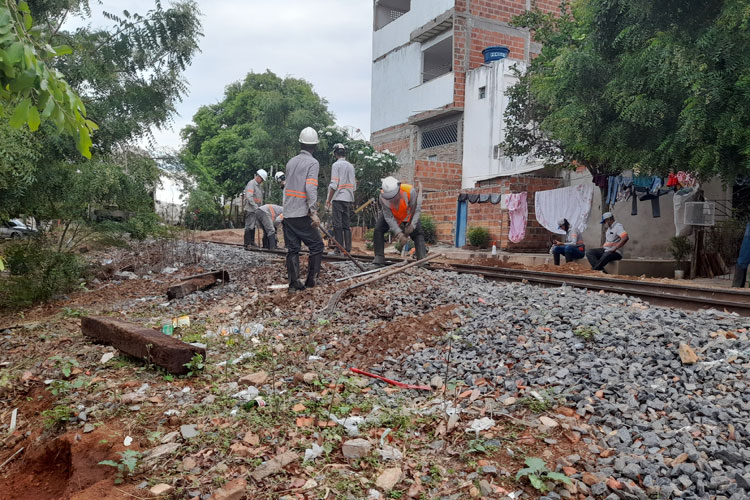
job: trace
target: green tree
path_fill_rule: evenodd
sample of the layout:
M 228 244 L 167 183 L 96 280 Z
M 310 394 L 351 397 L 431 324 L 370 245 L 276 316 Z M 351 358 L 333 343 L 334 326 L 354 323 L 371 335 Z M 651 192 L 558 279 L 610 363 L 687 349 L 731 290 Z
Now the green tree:
M 647 2 L 635 0 L 581 0 L 571 4 L 563 0 L 559 17 L 534 10 L 516 18 L 514 23 L 534 30 L 535 38 L 544 45 L 541 54 L 531 62 L 526 73 L 509 93 L 507 151 L 512 154 L 537 154 L 555 163 L 575 162 L 596 173 L 614 174 L 632 168 L 643 174 L 665 174 L 672 170 L 690 170 L 705 178 L 719 176 L 728 181 L 750 172 L 750 32 L 750 10 L 744 0 L 727 0 L 714 2 L 666 0 Z
M 5 108 L 13 110 L 8 123 L 17 129 L 26 124 L 31 131 L 38 130 L 42 122 L 52 121 L 58 130 L 75 137 L 77 148 L 84 157 L 91 158 L 91 133 L 98 128 L 97 124 L 86 118 L 87 114 L 82 100 L 65 79 L 62 73 L 54 68 L 53 58 L 72 53 L 72 48 L 67 45 L 52 46 L 52 34 L 44 32 L 40 25 L 35 26 L 30 7 L 26 1 L 4 0 L 0 5 L 0 112 Z
M 288 160 L 298 152 L 298 137 L 301 130 L 309 125 L 317 129 L 332 124 L 333 118 L 327 108 L 327 102 L 316 94 L 309 83 L 301 79 L 289 78 L 282 79 L 271 72 L 259 73 L 249 73 L 243 81 L 230 84 L 226 89 L 224 99 L 220 103 L 201 107 L 192 119 L 194 123 L 183 129 L 182 135 L 186 142 L 182 157 L 186 169 L 196 180 L 201 190 L 212 194 L 217 201 L 222 195 L 230 199 L 240 194 L 256 170 L 264 168 L 271 174 L 283 168 Z M 271 183 L 265 189 L 268 198 Z

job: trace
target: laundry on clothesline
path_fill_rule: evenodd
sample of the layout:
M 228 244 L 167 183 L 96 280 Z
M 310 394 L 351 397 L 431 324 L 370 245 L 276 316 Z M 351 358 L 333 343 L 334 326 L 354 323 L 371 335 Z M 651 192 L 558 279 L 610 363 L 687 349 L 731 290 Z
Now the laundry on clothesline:
M 564 230 L 558 228 L 557 221 L 562 218 L 567 219 L 573 227 L 577 228 L 581 231 L 585 231 L 593 200 L 593 184 L 580 184 L 575 186 L 544 191 L 535 193 L 535 210 L 536 220 L 548 231 L 558 234 L 565 234 Z

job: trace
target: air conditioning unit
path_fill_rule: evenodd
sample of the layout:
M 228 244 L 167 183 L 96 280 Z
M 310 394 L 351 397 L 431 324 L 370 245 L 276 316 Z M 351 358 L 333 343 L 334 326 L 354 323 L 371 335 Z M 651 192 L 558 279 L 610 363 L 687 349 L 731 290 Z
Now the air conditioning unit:
M 684 222 L 686 225 L 701 226 L 715 226 L 715 202 L 687 202 L 685 205 L 685 215 Z

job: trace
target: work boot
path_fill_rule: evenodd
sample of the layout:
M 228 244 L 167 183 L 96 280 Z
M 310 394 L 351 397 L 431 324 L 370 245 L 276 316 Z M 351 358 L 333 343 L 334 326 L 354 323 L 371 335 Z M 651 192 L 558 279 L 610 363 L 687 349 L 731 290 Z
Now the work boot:
M 267 249 L 269 248 L 268 236 L 264 233 L 262 239 L 262 248 Z
M 415 256 L 417 260 L 424 259 L 427 255 L 427 251 L 424 236 L 422 233 L 412 236 L 415 246 Z
M 374 234 L 373 245 L 375 257 L 373 261 L 373 265 L 383 266 L 385 265 L 384 252 L 385 245 L 383 233 L 376 231 Z
M 317 278 L 320 271 L 322 260 L 322 254 L 315 255 L 310 255 L 308 262 L 308 273 L 305 285 L 306 288 L 310 288 L 315 287 Z
M 385 266 L 386 262 L 383 255 L 376 255 L 371 263 L 377 266 Z
M 350 229 L 347 229 L 343 230 L 344 234 L 345 244 L 343 245 L 348 253 L 351 253 L 352 243 L 352 234 Z
M 299 281 L 299 255 L 287 255 L 286 260 L 287 270 L 289 281 L 289 285 L 288 292 L 291 293 L 298 291 L 304 290 L 305 286 Z
M 275 232 L 274 234 L 268 235 L 267 238 L 268 247 L 267 248 L 271 250 L 276 250 L 277 248 L 277 240 Z
M 244 233 L 243 242 L 244 246 L 246 249 L 251 246 L 251 245 L 253 241 L 252 232 L 254 231 L 248 228 L 245 228 Z

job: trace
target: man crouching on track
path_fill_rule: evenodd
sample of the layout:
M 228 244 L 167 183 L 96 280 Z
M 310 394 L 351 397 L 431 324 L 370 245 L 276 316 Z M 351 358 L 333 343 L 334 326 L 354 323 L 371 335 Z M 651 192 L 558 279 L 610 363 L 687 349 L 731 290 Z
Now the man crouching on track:
M 388 177 L 382 180 L 380 203 L 382 210 L 374 229 L 374 240 L 373 244 L 375 256 L 372 264 L 379 265 L 385 265 L 384 252 L 384 235 L 390 229 L 398 241 L 403 245 L 407 244 L 409 236 L 414 241 L 417 259 L 420 260 L 426 257 L 426 248 L 423 231 L 419 220 L 421 215 L 421 189 L 408 184 L 403 184 L 393 177 Z M 405 224 L 404 230 L 400 227 Z
M 285 171 L 285 185 L 283 203 L 283 223 L 284 237 L 287 249 L 286 263 L 289 282 L 289 292 L 294 292 L 315 286 L 317 277 L 320 271 L 324 246 L 318 227 L 320 223 L 317 213 L 317 196 L 319 164 L 312 154 L 316 149 L 319 141 L 317 132 L 312 127 L 306 127 L 300 134 L 299 140 L 301 148 L 300 153 L 288 162 Z M 299 260 L 299 253 L 302 241 L 309 248 L 308 273 L 304 286 L 299 280 L 300 269 Z
M 263 231 L 263 235 L 262 244 L 263 248 L 272 250 L 277 249 L 278 242 L 276 233 L 277 227 L 281 225 L 283 220 L 283 207 L 278 205 L 270 204 L 260 206 L 256 213 L 257 222 Z

